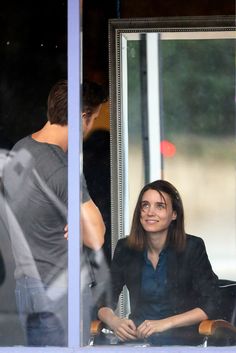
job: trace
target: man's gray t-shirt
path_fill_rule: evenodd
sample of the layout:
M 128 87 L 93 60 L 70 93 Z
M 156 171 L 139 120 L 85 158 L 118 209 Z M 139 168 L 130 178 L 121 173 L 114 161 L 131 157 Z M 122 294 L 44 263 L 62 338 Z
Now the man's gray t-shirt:
M 67 215 L 60 212 L 56 204 L 34 177 L 32 174 L 29 185 L 28 192 L 21 196 L 20 203 L 13 205 L 14 213 L 24 234 L 27 241 L 40 276 L 44 283 L 48 283 L 59 275 L 63 270 L 67 268 L 67 256 L 68 244 L 64 236 L 64 228 L 67 223 Z M 67 154 L 59 146 L 51 144 L 36 142 L 30 135 L 17 142 L 13 149 L 14 152 L 24 149 L 28 151 L 33 158 L 36 171 L 42 181 L 54 194 L 61 204 L 67 208 L 68 194 L 67 185 L 68 187 L 68 173 Z M 25 270 L 29 264 L 23 264 L 25 265 L 16 267 L 16 278 L 26 274 Z

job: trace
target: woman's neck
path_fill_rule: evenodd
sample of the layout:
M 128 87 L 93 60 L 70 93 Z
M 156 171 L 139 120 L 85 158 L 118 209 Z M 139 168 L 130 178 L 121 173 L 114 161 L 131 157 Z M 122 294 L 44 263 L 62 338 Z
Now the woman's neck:
M 148 233 L 147 237 L 148 251 L 151 253 L 155 253 L 159 255 L 165 246 L 167 235 L 166 231 L 165 233 L 158 234 Z

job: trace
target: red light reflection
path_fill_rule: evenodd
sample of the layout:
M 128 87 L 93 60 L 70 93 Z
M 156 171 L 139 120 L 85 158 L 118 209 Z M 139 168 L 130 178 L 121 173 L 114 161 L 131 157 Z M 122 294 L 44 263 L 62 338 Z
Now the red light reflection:
M 160 148 L 161 152 L 162 153 L 164 157 L 172 157 L 174 156 L 176 152 L 176 148 L 175 145 L 167 140 L 162 140 L 160 144 Z

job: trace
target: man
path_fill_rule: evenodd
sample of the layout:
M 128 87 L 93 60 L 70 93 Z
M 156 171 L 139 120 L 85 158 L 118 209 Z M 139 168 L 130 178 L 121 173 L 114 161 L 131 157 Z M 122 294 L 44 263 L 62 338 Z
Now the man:
M 81 215 L 82 233 L 83 241 L 84 245 L 94 250 L 100 249 L 104 242 L 105 226 L 101 216 L 100 212 L 91 199 L 86 190 L 86 184 L 83 176 L 83 196 L 84 200 L 81 206 Z M 99 115 L 102 105 L 107 99 L 105 92 L 101 86 L 93 82 L 84 81 L 83 85 L 82 108 L 82 122 L 83 138 L 87 137 L 92 128 L 93 124 L 95 120 Z M 95 239 L 94 234 L 97 234 Z
M 67 175 L 68 171 L 67 158 L 68 141 L 67 108 L 67 93 L 68 89 L 66 80 L 61 80 L 52 87 L 48 97 L 47 116 L 48 120 L 42 129 L 18 141 L 12 151 L 19 154 L 26 150 L 32 158 L 32 170 L 28 173 L 18 199 L 13 195 L 8 201 L 26 240 L 24 250 L 28 252 L 28 256 L 23 256 L 19 246 L 14 245 L 14 251 L 16 263 L 16 300 L 21 322 L 25 331 L 28 345 L 35 346 L 44 346 L 48 345 L 67 346 L 67 284 L 66 280 L 67 262 L 67 243 L 64 236 L 64 231 L 67 220 L 66 212 L 67 206 Z M 83 179 L 83 202 L 81 208 L 82 235 L 85 246 L 97 251 L 103 244 L 104 240 L 105 226 L 100 212 L 89 196 L 84 178 Z M 82 123 L 84 135 L 90 130 L 94 121 L 97 117 L 105 97 L 102 88 L 94 83 L 84 83 L 83 88 L 83 104 Z M 17 163 L 13 170 L 20 174 L 24 168 Z
M 83 188 L 83 202 L 81 206 L 81 228 L 83 240 L 83 249 L 81 269 L 82 312 L 82 341 L 83 345 L 87 345 L 89 343 L 90 333 L 90 325 L 94 303 L 91 285 L 94 280 L 92 266 L 89 261 L 89 249 L 99 250 L 104 243 L 105 227 L 103 220 L 99 218 L 100 212 L 91 199 L 86 188 Z M 97 84 L 85 81 L 83 85 L 82 110 L 82 121 L 83 137 L 86 138 L 92 128 L 94 121 L 99 115 L 102 106 L 101 103 L 105 102 L 107 98 L 104 91 L 101 91 L 101 86 L 97 85 Z M 84 186 L 86 183 L 83 175 Z M 96 239 L 94 236 L 96 233 Z

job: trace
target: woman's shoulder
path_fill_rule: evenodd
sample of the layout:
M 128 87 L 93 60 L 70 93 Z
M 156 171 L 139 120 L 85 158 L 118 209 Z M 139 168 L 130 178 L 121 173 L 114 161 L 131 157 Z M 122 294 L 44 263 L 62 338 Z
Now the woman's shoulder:
M 190 234 L 186 234 L 186 240 L 188 244 L 188 242 L 195 243 L 201 243 L 205 241 L 199 236 L 194 235 Z
M 127 250 L 129 249 L 128 242 L 128 236 L 126 236 L 123 238 L 118 239 L 116 246 L 116 249 L 123 249 Z
M 190 234 L 186 234 L 186 248 L 189 249 L 193 248 L 195 249 L 199 247 L 200 248 L 205 248 L 205 243 L 203 239 L 199 236 L 194 235 Z
M 128 236 L 125 236 L 125 237 L 118 240 L 115 248 L 115 252 L 116 254 L 118 253 L 123 255 L 128 256 L 138 255 L 138 252 L 130 247 L 128 241 Z
M 113 256 L 112 261 L 112 266 L 113 268 L 116 263 L 118 263 L 120 267 L 122 265 L 120 264 L 125 264 L 126 262 L 127 257 L 129 257 L 129 253 L 127 245 L 127 239 L 125 238 L 121 238 L 123 239 L 118 239 L 118 240 L 115 247 Z

